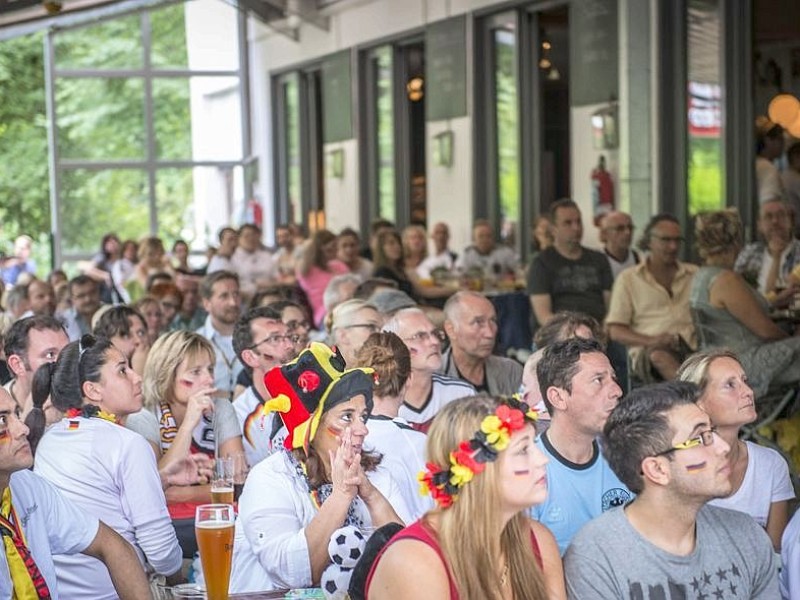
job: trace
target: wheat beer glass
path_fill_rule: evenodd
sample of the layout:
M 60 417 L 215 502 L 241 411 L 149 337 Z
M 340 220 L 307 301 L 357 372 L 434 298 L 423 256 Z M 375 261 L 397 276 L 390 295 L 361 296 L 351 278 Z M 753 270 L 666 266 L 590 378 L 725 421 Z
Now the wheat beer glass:
M 228 591 L 231 568 L 234 532 L 234 515 L 233 506 L 229 504 L 210 504 L 198 506 L 196 510 L 195 529 L 205 583 L 208 600 L 228 600 Z
M 234 458 L 229 457 L 217 458 L 215 464 L 215 473 L 211 483 L 211 490 L 212 502 L 216 504 L 233 504 L 234 500 L 234 471 L 235 465 Z

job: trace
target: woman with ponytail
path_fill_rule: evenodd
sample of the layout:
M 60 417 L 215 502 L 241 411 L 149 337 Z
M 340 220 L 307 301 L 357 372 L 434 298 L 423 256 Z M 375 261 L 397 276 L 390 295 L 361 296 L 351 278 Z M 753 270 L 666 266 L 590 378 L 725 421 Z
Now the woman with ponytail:
M 438 506 L 419 521 L 396 534 L 386 545 L 374 564 L 367 580 L 366 595 L 369 600 L 399 600 L 423 597 L 433 600 L 557 600 L 566 598 L 562 566 L 557 544 L 548 529 L 528 516 L 530 506 L 544 501 L 547 493 L 545 474 L 547 459 L 535 445 L 534 413 L 525 404 L 515 400 L 476 396 L 452 401 L 438 413 L 428 433 L 426 471 L 420 475 L 421 482 Z
M 127 358 L 107 339 L 84 335 L 80 341 L 67 344 L 56 363 L 46 364 L 37 371 L 34 383 L 34 399 L 32 443 L 37 445 L 34 471 L 55 485 L 65 497 L 115 530 L 133 546 L 143 564 L 147 563 L 158 573 L 166 575 L 169 583 L 181 581 L 181 551 L 170 520 L 154 455 L 145 439 L 119 424 L 128 416 L 142 408 L 141 378 L 130 368 Z M 66 598 L 90 598 L 97 600 L 117 598 L 117 594 L 103 563 L 86 555 L 54 555 L 60 595 Z M 41 435 L 44 424 L 43 405 L 48 391 L 54 407 L 66 415 Z

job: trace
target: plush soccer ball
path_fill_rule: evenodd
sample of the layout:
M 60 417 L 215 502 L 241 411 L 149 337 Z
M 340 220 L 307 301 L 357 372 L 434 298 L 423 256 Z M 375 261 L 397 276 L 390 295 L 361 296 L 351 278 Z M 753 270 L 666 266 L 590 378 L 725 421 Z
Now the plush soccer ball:
M 346 526 L 337 530 L 332 534 L 328 546 L 328 552 L 332 562 L 322 574 L 321 585 L 326 598 L 336 600 L 344 599 L 347 593 L 353 568 L 362 556 L 366 542 L 366 538 L 359 529 L 353 526 Z
M 329 555 L 333 563 L 345 569 L 352 569 L 362 555 L 366 541 L 365 537 L 358 528 L 351 526 L 345 526 L 335 531 L 329 540 L 328 551 Z

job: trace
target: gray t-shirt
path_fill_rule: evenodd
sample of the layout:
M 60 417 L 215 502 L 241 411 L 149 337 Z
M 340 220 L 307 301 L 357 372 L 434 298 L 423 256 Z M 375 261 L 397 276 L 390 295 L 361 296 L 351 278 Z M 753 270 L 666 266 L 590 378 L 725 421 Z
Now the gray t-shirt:
M 696 530 L 696 548 L 688 556 L 677 556 L 661 550 L 641 536 L 630 524 L 622 507 L 607 512 L 587 524 L 573 540 L 565 555 L 564 564 L 569 598 L 579 600 L 678 600 L 756 599 L 773 600 L 778 598 L 777 566 L 768 536 L 749 516 L 739 512 L 707 505 L 698 512 Z
M 197 445 L 204 449 L 209 443 L 213 452 L 213 439 L 217 439 L 220 445 L 232 438 L 243 435 L 233 405 L 225 398 L 214 398 L 215 410 L 212 419 L 202 418 L 193 436 Z M 160 446 L 160 427 L 158 418 L 152 410 L 145 408 L 129 416 L 124 424 L 127 428 L 138 433 L 154 445 Z

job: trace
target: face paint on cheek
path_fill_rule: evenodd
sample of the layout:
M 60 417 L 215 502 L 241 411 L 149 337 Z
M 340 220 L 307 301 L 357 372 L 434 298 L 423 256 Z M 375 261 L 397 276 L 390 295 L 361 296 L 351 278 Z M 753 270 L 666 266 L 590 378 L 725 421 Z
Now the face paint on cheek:
M 184 379 L 180 379 L 179 382 L 181 386 L 185 388 L 190 389 L 194 386 L 195 382 L 190 380 Z
M 685 466 L 686 471 L 692 473 L 701 471 L 705 469 L 707 465 L 708 464 L 704 461 L 705 462 Z
M 2 430 L 4 431 L 0 431 L 0 443 L 6 443 L 10 441 L 10 435 L 8 431 L 6 430 Z
M 513 471 L 513 474 L 518 477 L 524 477 L 529 475 L 530 474 L 530 470 L 526 469 L 524 470 L 517 470 Z
M 342 433 L 342 429 L 338 427 L 331 425 L 329 425 L 325 427 L 326 432 L 332 437 L 336 438 L 340 436 Z

